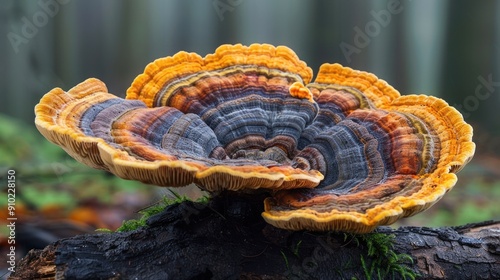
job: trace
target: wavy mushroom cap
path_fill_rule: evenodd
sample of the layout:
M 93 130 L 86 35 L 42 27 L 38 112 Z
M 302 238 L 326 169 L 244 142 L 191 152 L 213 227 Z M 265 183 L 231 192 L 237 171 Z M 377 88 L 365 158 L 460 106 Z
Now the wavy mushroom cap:
M 66 92 L 57 88 L 46 94 L 35 108 L 37 127 L 46 138 L 62 147 L 76 159 L 92 167 L 107 170 L 121 177 L 164 186 L 183 186 L 193 182 L 209 191 L 267 188 L 276 191 L 265 202 L 264 220 L 275 226 L 288 229 L 333 230 L 368 232 L 378 225 L 391 223 L 399 218 L 417 213 L 431 206 L 453 187 L 457 179 L 455 174 L 471 159 L 475 148 L 472 138 L 472 128 L 464 122 L 460 113 L 439 98 L 421 95 L 402 96 L 384 81 L 371 74 L 332 64 L 322 64 L 315 82 L 310 83 L 313 71 L 288 48 L 254 44 L 248 47 L 240 45 L 224 45 L 204 58 L 192 53 L 181 52 L 171 57 L 158 59 L 147 66 L 144 73 L 137 77 L 128 90 L 126 99 L 119 98 L 107 92 L 106 86 L 98 79 L 89 79 Z
M 411 216 L 430 207 L 455 185 L 457 178 L 455 174 L 472 158 L 475 148 L 472 138 L 472 127 L 465 123 L 461 114 L 441 99 L 432 96 L 418 95 L 402 96 L 384 81 L 369 73 L 358 71 L 335 64 L 323 64 L 314 83 L 307 85 L 320 108 L 317 117 L 304 133 L 305 137 L 298 147 L 306 155 L 321 155 L 313 157 L 316 164 L 312 168 L 321 172 L 325 177 L 317 187 L 311 190 L 303 189 L 277 192 L 270 198 L 266 199 L 264 217 L 268 222 L 278 227 L 290 229 L 341 230 L 361 233 L 371 231 L 378 225 L 390 224 L 402 217 Z

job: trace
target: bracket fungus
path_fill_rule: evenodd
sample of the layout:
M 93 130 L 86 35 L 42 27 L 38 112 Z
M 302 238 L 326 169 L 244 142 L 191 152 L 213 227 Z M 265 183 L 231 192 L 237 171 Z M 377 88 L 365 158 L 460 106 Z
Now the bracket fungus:
M 37 129 L 50 141 L 60 146 L 77 160 L 92 167 L 106 170 L 120 177 L 163 186 L 182 186 L 193 183 L 210 192 L 225 190 L 241 191 L 261 188 L 269 190 L 270 196 L 264 202 L 264 220 L 277 227 L 294 230 L 338 230 L 354 232 L 369 232 L 379 225 L 390 224 L 400 218 L 421 212 L 435 203 L 456 184 L 458 171 L 473 157 L 475 146 L 472 139 L 472 130 L 458 111 L 439 98 L 423 95 L 401 95 L 394 88 L 372 74 L 333 64 L 323 64 L 312 84 L 312 70 L 287 47 L 255 44 L 248 46 L 222 45 L 212 54 L 202 57 L 194 53 L 180 52 L 173 56 L 158 59 L 148 65 L 143 73 L 134 80 L 123 99 L 109 93 L 104 83 L 94 78 L 85 81 L 66 92 L 57 87 L 45 95 L 35 109 Z

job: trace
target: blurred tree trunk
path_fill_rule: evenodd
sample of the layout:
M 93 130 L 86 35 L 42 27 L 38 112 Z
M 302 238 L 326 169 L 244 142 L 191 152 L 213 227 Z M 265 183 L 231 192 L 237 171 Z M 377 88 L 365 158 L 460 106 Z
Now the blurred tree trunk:
M 496 134 L 500 134 L 500 118 L 493 118 L 499 99 L 500 86 L 495 86 L 487 100 L 481 100 L 477 106 L 466 99 L 475 94 L 475 89 L 480 83 L 478 77 L 500 81 L 500 2 L 489 0 L 474 2 L 460 0 L 456 2 L 424 0 L 420 1 L 399 1 L 400 12 L 391 15 L 387 22 L 383 23 L 375 15 L 387 12 L 387 2 L 333 1 L 311 1 L 283 0 L 270 2 L 265 0 L 245 1 L 216 0 L 212 1 L 153 1 L 143 2 L 129 1 L 62 1 L 54 15 L 48 15 L 38 1 L 19 0 L 0 3 L 0 33 L 7 34 L 13 32 L 27 40 L 15 47 L 6 36 L 0 43 L 0 52 L 3 57 L 0 79 L 1 93 L 0 111 L 31 122 L 33 118 L 33 107 L 44 93 L 57 86 L 67 89 L 89 77 L 96 77 L 106 82 L 112 92 L 122 97 L 134 77 L 141 73 L 147 63 L 157 58 L 171 55 L 181 50 L 192 51 L 204 55 L 223 43 L 267 43 L 289 46 L 316 71 L 323 62 L 338 62 L 353 68 L 373 72 L 404 93 L 426 93 L 443 97 L 450 103 L 474 108 L 468 119 L 482 124 Z M 339 46 L 343 43 L 354 45 L 355 28 L 365 31 L 369 24 L 374 34 L 365 46 L 358 46 L 360 51 L 347 59 Z M 22 34 L 27 21 L 32 23 L 37 20 L 40 26 L 26 37 Z M 221 10 L 222 2 L 226 8 Z
M 498 107 L 500 100 L 500 19 L 499 11 L 500 3 L 496 1 L 487 1 L 473 2 L 461 0 L 453 2 L 449 7 L 445 47 L 442 65 L 442 80 L 443 96 L 449 103 L 461 111 L 467 121 L 472 123 L 494 135 L 500 135 L 500 118 L 492 116 L 498 116 Z M 487 85 L 489 80 L 495 83 Z M 491 28 L 494 22 L 495 28 Z

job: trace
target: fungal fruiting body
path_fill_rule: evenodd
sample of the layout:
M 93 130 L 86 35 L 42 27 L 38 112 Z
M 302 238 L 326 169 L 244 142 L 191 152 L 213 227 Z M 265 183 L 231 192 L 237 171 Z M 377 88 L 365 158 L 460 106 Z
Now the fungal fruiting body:
M 418 213 L 431 206 L 456 184 L 456 174 L 473 156 L 472 128 L 463 119 L 459 112 L 439 98 L 422 95 L 401 95 L 394 88 L 372 74 L 333 64 L 323 64 L 312 84 L 312 70 L 287 47 L 255 44 L 250 46 L 224 45 L 203 58 L 193 53 L 180 52 L 173 56 L 155 60 L 132 82 L 125 100 L 109 93 L 104 83 L 94 78 L 85 81 L 66 92 L 57 87 L 45 95 L 35 109 L 37 129 L 49 140 L 59 145 L 77 160 L 92 167 L 107 170 L 120 177 L 162 186 L 182 186 L 193 183 L 208 191 L 255 189 L 260 188 L 272 190 L 265 201 L 264 219 L 276 227 L 295 230 L 338 230 L 354 232 L 369 232 L 379 225 L 392 223 L 400 218 Z

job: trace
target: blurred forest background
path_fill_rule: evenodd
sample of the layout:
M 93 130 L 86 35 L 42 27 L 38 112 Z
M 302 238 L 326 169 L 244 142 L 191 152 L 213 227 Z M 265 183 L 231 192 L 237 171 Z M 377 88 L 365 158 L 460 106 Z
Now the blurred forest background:
M 329 1 L 267 0 L 181 0 L 176 1 L 86 0 L 1 0 L 0 6 L 0 172 L 2 193 L 6 193 L 6 176 L 8 168 L 16 170 L 18 227 L 17 240 L 26 249 L 42 246 L 61 237 L 102 228 L 116 229 L 122 221 L 157 199 L 157 188 L 119 179 L 99 171 L 92 170 L 74 161 L 59 148 L 46 141 L 35 129 L 33 108 L 44 94 L 54 87 L 68 89 L 89 77 L 99 78 L 106 83 L 110 92 L 123 97 L 132 80 L 154 59 L 175 54 L 182 50 L 196 52 L 203 56 L 225 43 L 266 43 L 290 46 L 315 72 L 323 62 L 337 62 L 356 69 L 372 72 L 392 85 L 402 93 L 423 93 L 440 97 L 458 108 L 474 129 L 477 147 L 475 159 L 459 174 L 459 181 L 453 191 L 425 214 L 406 219 L 399 224 L 434 226 L 453 225 L 500 218 L 500 113 L 500 1 L 443 1 L 421 0 L 362 1 L 342 0 Z M 0 233 L 2 245 L 5 247 L 6 227 L 2 226 Z M 6 211 L 2 209 L 0 224 L 6 221 Z M 5 209 L 6 198 L 2 198 L 0 205 Z

